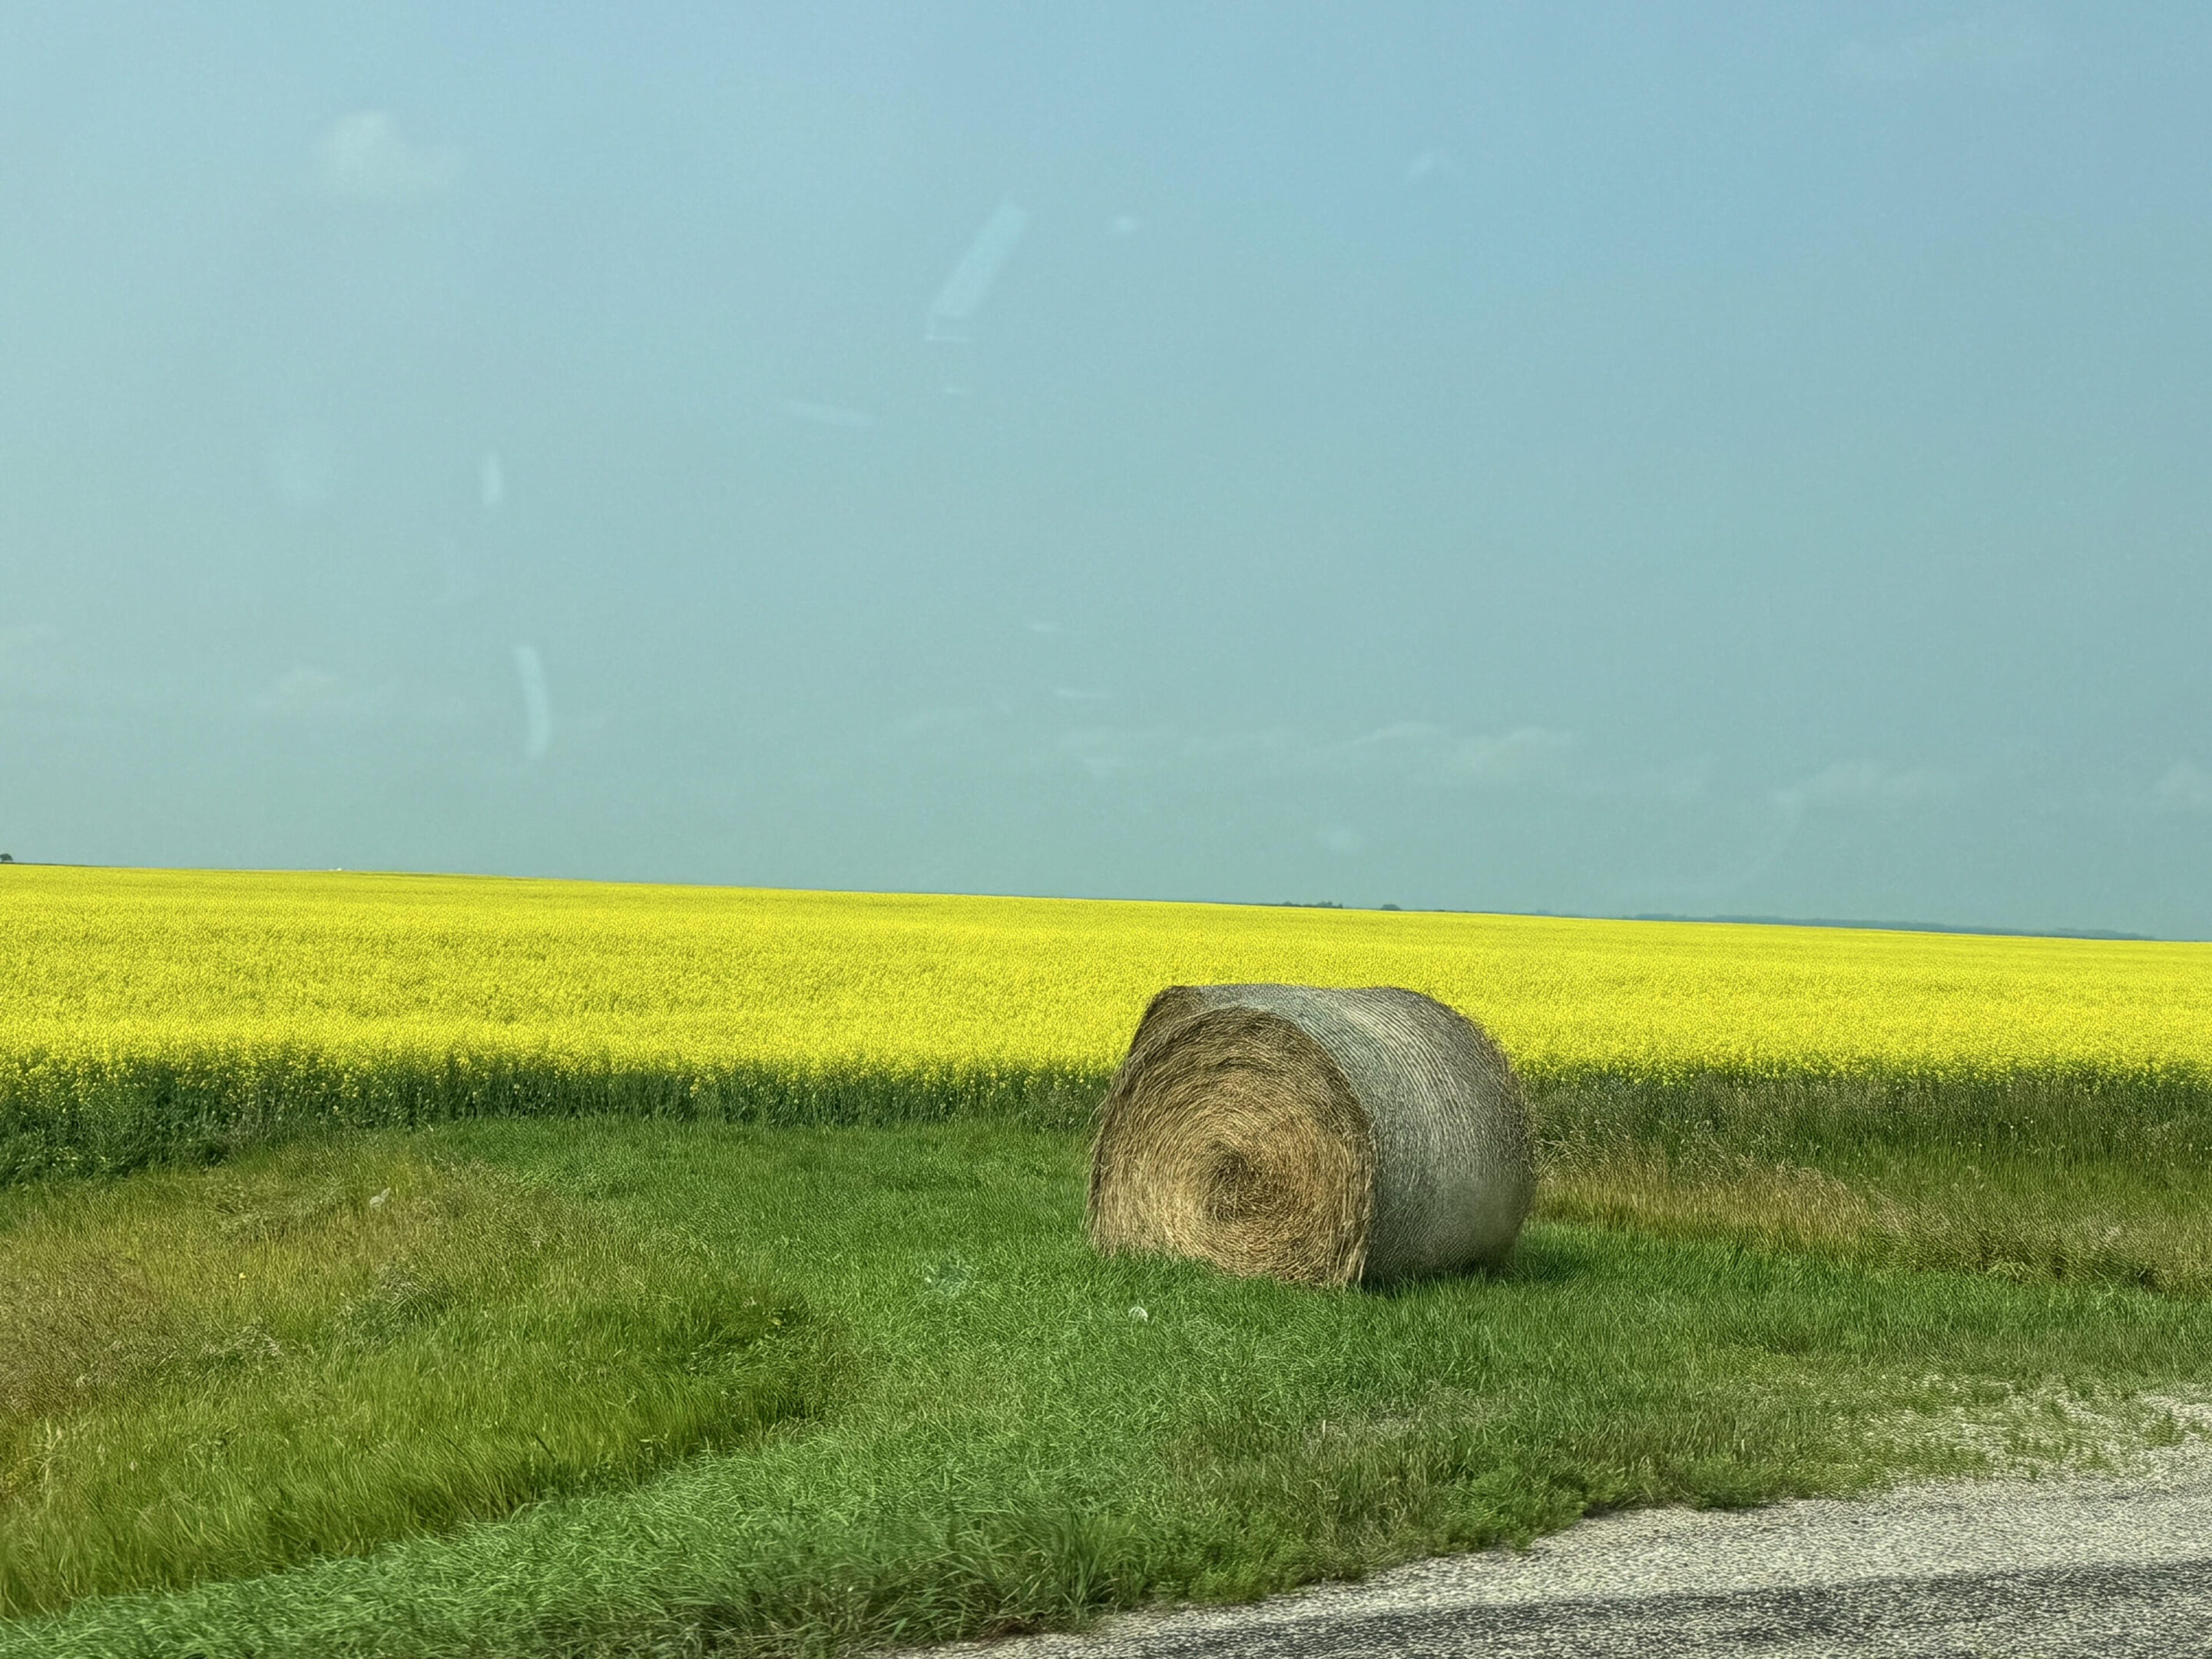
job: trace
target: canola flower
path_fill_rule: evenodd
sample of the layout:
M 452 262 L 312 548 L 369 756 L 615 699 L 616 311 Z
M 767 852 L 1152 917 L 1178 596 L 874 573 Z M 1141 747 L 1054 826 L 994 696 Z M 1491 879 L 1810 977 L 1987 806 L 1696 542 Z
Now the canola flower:
M 825 1117 L 867 1116 L 861 1097 L 934 1097 L 944 1116 L 1045 1086 L 1093 1091 L 1119 1058 L 1150 995 L 1166 984 L 1270 980 L 1410 986 L 1482 1020 L 1531 1078 L 1818 1077 L 1865 1073 L 1994 1079 L 2030 1072 L 2194 1082 L 2212 1077 L 2212 945 L 1176 903 L 811 892 L 395 875 L 12 868 L 0 879 L 0 1135 L 130 1135 L 192 1117 L 210 1146 L 240 1125 L 291 1113 L 392 1122 L 478 1110 L 698 1110 L 772 1115 L 777 1101 L 815 1098 Z

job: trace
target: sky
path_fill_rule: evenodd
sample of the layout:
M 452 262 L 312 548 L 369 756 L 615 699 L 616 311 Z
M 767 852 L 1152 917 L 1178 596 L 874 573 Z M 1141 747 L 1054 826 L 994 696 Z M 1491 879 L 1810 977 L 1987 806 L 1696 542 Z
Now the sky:
M 2212 16 L 2204 6 L 1471 5 L 105 6 L 0 6 L 0 849 L 47 863 L 418 870 L 756 885 L 1550 911 L 1856 917 L 2212 938 Z

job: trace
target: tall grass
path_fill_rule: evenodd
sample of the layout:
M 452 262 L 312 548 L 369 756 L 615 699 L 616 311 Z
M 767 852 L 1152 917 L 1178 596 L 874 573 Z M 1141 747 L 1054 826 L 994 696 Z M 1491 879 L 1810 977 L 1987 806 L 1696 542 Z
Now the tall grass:
M 1541 1212 L 1551 1217 L 1933 1270 L 2130 1285 L 2173 1294 L 2212 1297 L 2212 1092 L 2194 1074 L 2111 1076 L 2058 1069 L 1997 1079 L 1866 1074 L 1810 1079 L 1703 1077 L 1673 1082 L 1633 1078 L 1537 1079 L 1532 1091 L 1542 1158 Z
M 8 1194 L 0 1207 L 0 1616 L 55 1607 L 87 1596 L 245 1575 L 496 1516 L 558 1493 L 629 1480 L 702 1449 L 738 1445 L 780 1419 L 819 1408 L 830 1355 L 800 1302 L 680 1249 L 645 1252 L 556 1193 L 402 1146 L 301 1145 L 215 1171 Z
M 1108 1070 L 754 1060 L 651 1066 L 557 1054 L 444 1049 L 403 1040 L 366 1059 L 283 1041 L 116 1053 L 0 1053 L 0 1186 L 57 1176 L 110 1176 L 166 1164 L 205 1164 L 307 1132 L 410 1127 L 477 1117 L 577 1118 L 599 1115 L 775 1126 L 892 1126 L 976 1118 L 1047 1129 L 1082 1125 L 1104 1087 Z

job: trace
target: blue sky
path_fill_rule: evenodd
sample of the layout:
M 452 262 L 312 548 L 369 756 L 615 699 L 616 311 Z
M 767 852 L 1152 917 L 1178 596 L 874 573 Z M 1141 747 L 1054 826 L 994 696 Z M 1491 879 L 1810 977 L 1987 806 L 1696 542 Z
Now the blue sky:
M 52 862 L 428 869 L 721 883 L 1559 910 L 1856 916 L 2212 936 L 2212 14 L 2199 7 L 1120 6 L 9 8 L 0 33 L 0 848 Z

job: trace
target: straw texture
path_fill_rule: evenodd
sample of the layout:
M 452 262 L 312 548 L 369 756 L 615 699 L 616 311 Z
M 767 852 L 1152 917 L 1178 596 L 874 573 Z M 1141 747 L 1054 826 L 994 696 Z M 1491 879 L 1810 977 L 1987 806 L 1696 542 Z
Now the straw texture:
M 1207 1260 L 1231 1273 L 1316 1285 L 1369 1284 L 1498 1260 L 1510 1249 L 1533 1200 L 1534 1176 L 1522 1088 L 1501 1048 L 1471 1020 L 1425 995 L 1399 988 L 1335 988 L 1261 984 L 1170 988 L 1153 998 L 1097 1111 L 1088 1206 L 1090 1237 L 1103 1252 L 1158 1250 Z

